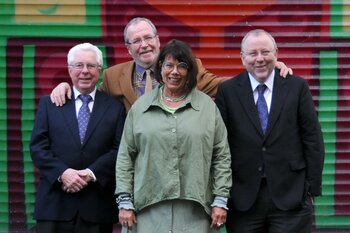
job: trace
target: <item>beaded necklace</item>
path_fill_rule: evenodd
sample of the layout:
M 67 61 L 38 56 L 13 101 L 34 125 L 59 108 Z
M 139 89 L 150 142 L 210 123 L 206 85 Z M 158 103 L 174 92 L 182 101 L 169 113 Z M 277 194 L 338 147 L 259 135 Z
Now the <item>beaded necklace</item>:
M 183 96 L 173 98 L 165 96 L 164 92 L 163 91 L 164 87 L 159 91 L 161 91 L 161 95 L 163 98 L 164 99 L 170 102 L 179 102 L 186 98 L 186 94 L 182 95 Z

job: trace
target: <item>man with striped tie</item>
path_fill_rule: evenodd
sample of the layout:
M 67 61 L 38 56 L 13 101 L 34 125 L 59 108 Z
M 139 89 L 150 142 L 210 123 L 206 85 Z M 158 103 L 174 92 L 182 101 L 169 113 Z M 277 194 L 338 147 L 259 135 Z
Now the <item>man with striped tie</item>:
M 117 216 L 114 193 L 115 187 L 115 164 L 125 118 L 125 112 L 123 104 L 112 97 L 103 92 L 96 90 L 96 84 L 100 75 L 102 64 L 102 52 L 94 45 L 87 43 L 77 45 L 70 49 L 67 57 L 69 74 L 73 84 L 73 98 L 62 107 L 58 107 L 53 104 L 48 96 L 41 97 L 30 144 L 31 157 L 40 174 L 39 186 L 37 191 L 34 217 L 37 221 L 36 232 L 41 233 L 111 233 Z

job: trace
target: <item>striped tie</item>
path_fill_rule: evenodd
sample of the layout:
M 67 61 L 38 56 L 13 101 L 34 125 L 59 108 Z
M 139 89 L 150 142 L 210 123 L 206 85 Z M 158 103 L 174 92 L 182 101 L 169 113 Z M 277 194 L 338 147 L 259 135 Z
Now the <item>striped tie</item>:
M 89 103 L 92 99 L 93 98 L 89 95 L 79 95 L 78 97 L 83 103 L 78 113 L 78 118 L 79 132 L 81 144 L 83 144 L 84 139 L 88 124 L 90 116 L 90 110 L 88 106 Z

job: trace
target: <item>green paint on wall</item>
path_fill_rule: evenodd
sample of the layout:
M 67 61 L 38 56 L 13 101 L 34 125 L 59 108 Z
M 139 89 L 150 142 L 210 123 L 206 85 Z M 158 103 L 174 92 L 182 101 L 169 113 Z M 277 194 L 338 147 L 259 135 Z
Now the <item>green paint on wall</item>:
M 316 219 L 316 224 L 318 228 L 327 228 L 331 227 L 342 228 L 346 228 L 350 227 L 350 217 L 344 216 L 336 216 L 334 207 L 336 203 L 334 197 L 335 174 L 336 150 L 336 131 L 337 111 L 338 89 L 338 64 L 337 60 L 338 56 L 336 51 L 320 51 L 320 86 L 319 109 L 318 109 L 320 121 L 323 133 L 325 144 L 326 155 L 323 176 L 323 196 L 316 199 L 315 211 Z
M 26 216 L 27 229 L 29 229 L 35 225 L 35 220 L 33 219 L 33 215 L 35 199 L 35 186 L 34 167 L 30 155 L 29 146 L 32 128 L 33 128 L 33 122 L 35 115 L 35 79 L 34 75 L 35 61 L 35 45 L 25 45 L 23 49 L 23 61 L 22 70 L 23 68 L 22 77 L 22 91 L 21 122 L 22 140 L 23 146 L 23 150 L 24 184 Z
M 349 15 L 350 5 L 344 0 L 331 0 L 330 3 L 330 8 L 331 8 L 330 12 L 331 16 L 330 23 L 330 33 L 331 37 L 336 38 L 350 38 L 350 28 L 349 23 L 350 17 L 347 15 Z
M 8 214 L 9 210 L 8 199 L 8 187 L 7 164 L 7 99 L 6 76 L 6 39 L 1 37 L 0 38 L 0 232 L 8 232 L 8 226 L 9 218 Z
M 103 59 L 103 65 L 101 75 L 99 80 L 96 85 L 99 86 L 102 81 L 102 79 L 103 69 L 108 68 L 107 59 L 106 46 L 104 45 L 98 45 L 96 44 L 97 47 L 102 51 Z
M 38 36 L 43 37 L 83 38 L 87 37 L 92 38 L 100 38 L 102 34 L 101 19 L 101 4 L 99 0 L 90 0 L 88 1 L 77 1 L 77 4 L 65 4 L 57 5 L 56 14 L 50 13 L 40 8 L 41 5 L 33 1 L 18 1 L 17 5 L 15 0 L 10 2 L 12 3 L 2 5 L 0 9 L 0 20 L 1 24 L 0 37 L 34 37 Z

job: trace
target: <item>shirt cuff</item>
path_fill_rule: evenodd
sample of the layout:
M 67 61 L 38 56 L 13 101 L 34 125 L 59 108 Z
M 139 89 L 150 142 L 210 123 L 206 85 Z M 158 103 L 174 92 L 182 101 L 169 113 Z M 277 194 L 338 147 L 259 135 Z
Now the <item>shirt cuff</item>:
M 133 204 L 131 195 L 126 193 L 122 193 L 124 194 L 120 194 L 117 198 L 116 201 L 119 210 L 123 209 L 128 210 L 135 210 L 135 208 Z
M 96 177 L 92 171 L 90 170 L 92 169 L 86 168 L 89 172 L 91 174 L 89 174 L 91 177 L 93 182 L 96 182 L 97 181 Z
M 220 196 L 215 196 L 213 203 L 212 202 L 211 207 L 218 207 L 223 208 L 227 210 L 228 210 L 227 206 L 228 198 Z

